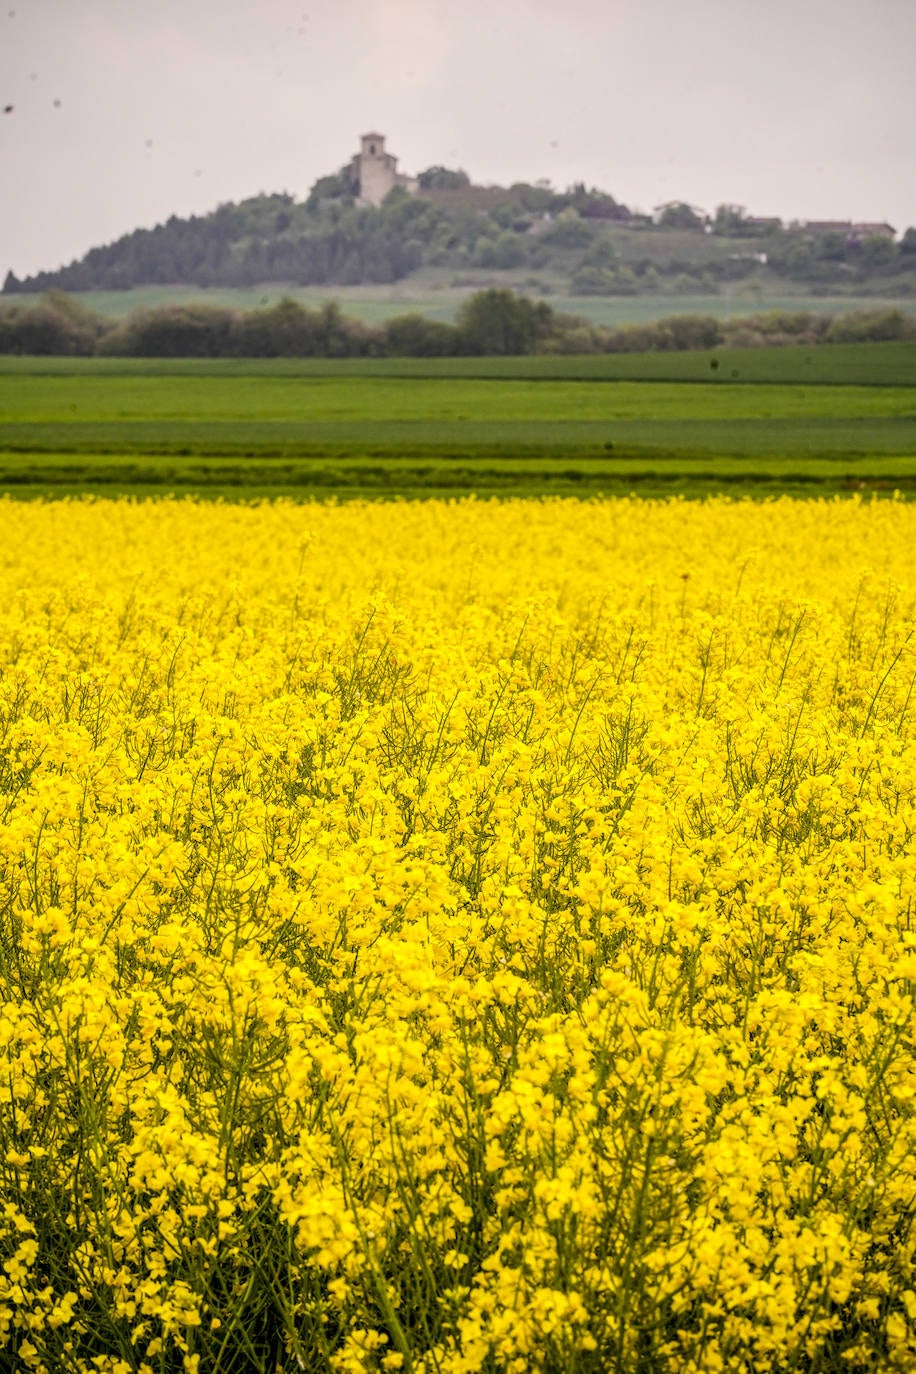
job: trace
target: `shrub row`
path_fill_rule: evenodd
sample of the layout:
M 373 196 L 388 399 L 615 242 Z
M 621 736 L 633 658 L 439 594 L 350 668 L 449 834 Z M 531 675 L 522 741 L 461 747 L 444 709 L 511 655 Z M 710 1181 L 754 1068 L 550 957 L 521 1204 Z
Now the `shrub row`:
M 105 318 L 63 293 L 50 291 L 36 305 L 0 308 L 0 353 L 32 355 L 171 357 L 274 357 L 461 356 L 676 351 L 716 348 L 916 339 L 916 322 L 898 309 L 888 308 L 833 316 L 808 312 L 773 312 L 732 320 L 685 314 L 646 324 L 607 328 L 503 289 L 487 289 L 472 295 L 463 305 L 454 324 L 433 320 L 412 312 L 374 326 L 344 315 L 334 301 L 312 310 L 289 298 L 249 312 L 192 304 L 137 311 L 121 322 Z

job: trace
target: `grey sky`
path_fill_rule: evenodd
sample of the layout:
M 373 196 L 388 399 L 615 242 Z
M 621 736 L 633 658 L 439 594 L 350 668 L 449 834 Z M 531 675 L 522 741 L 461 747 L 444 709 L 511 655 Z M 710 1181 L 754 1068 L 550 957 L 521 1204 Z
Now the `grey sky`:
M 725 200 L 786 217 L 888 219 L 898 230 L 916 222 L 916 129 L 912 92 L 916 52 L 916 0 L 0 0 L 0 106 L 15 106 L 0 118 L 0 274 L 55 267 L 131 229 L 270 189 L 304 195 L 315 178 L 344 164 L 366 128 L 385 132 L 404 172 L 438 163 L 462 167 L 483 183 L 549 177 L 560 188 L 578 179 L 600 186 L 635 208 L 681 197 L 710 209 Z

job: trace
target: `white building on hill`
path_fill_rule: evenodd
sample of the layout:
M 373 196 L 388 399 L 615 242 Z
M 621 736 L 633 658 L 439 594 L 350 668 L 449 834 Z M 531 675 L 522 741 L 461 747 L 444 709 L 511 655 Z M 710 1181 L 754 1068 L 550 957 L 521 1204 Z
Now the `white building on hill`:
M 377 207 L 394 187 L 400 186 L 412 194 L 417 191 L 418 184 L 416 178 L 397 172 L 397 157 L 385 151 L 385 136 L 378 133 L 368 133 L 361 136 L 361 151 L 352 158 L 351 165 L 358 181 L 360 202 Z

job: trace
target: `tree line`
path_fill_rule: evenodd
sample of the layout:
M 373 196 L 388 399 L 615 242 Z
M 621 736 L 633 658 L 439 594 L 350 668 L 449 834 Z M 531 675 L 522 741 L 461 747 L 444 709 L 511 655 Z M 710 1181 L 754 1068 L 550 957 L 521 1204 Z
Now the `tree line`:
M 916 338 L 916 321 L 894 307 L 832 316 L 810 312 L 773 312 L 727 320 L 696 314 L 677 315 L 648 324 L 608 328 L 502 288 L 489 288 L 467 298 L 452 324 L 409 313 L 374 326 L 345 315 L 334 301 L 314 310 L 286 297 L 268 306 L 244 312 L 191 303 L 137 311 L 121 322 L 98 314 L 62 292 L 50 291 L 35 305 L 0 307 L 0 354 L 77 356 L 303 358 L 474 356 L 669 351 L 738 346 L 884 341 Z

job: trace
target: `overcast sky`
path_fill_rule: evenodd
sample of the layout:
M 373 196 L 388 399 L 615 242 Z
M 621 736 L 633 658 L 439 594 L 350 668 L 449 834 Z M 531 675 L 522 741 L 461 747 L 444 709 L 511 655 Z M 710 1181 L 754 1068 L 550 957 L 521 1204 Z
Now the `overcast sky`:
M 916 222 L 916 123 L 912 90 L 916 51 L 916 0 L 0 0 L 0 107 L 14 106 L 0 117 L 0 275 L 55 267 L 126 231 L 264 191 L 286 190 L 301 198 L 315 179 L 347 162 L 364 130 L 380 130 L 409 174 L 438 163 L 463 167 L 482 184 L 548 177 L 558 188 L 579 180 L 599 186 L 636 209 L 682 198 L 709 209 L 726 200 L 781 217 L 889 220 L 899 230 Z

